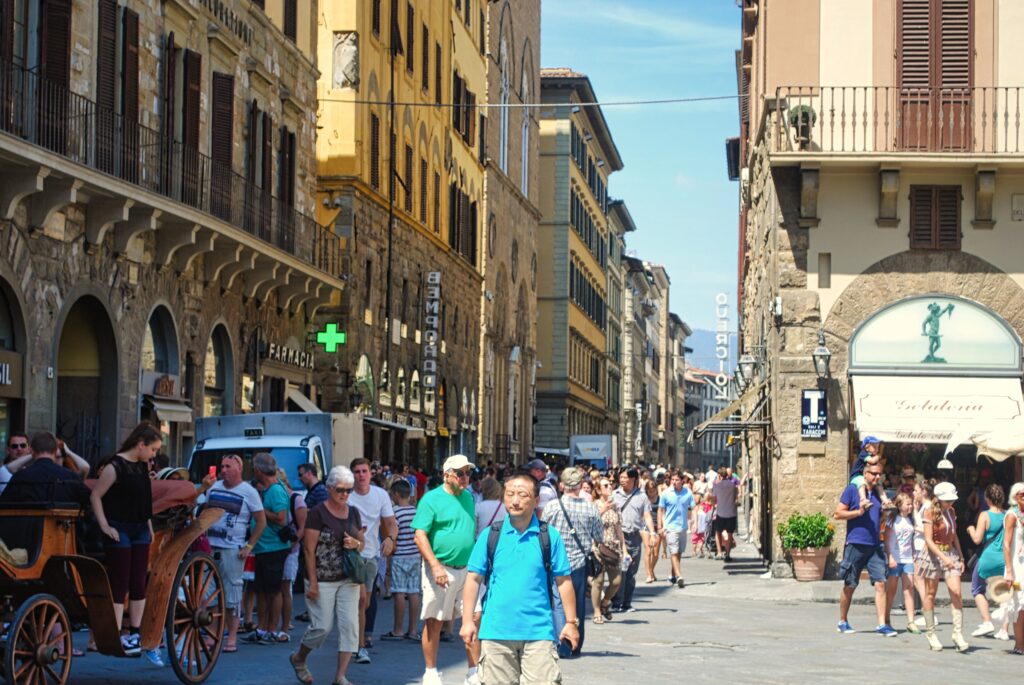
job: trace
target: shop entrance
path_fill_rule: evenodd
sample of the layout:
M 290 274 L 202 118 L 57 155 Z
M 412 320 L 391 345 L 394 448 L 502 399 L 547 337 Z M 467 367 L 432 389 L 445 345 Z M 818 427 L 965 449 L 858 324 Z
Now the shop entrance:
M 58 436 L 68 442 L 76 452 L 93 464 L 102 456 L 113 454 L 117 446 L 117 395 L 118 379 L 117 344 L 108 315 L 99 300 L 91 296 L 84 296 L 73 305 L 64 322 L 59 341 L 57 368 L 56 428 Z

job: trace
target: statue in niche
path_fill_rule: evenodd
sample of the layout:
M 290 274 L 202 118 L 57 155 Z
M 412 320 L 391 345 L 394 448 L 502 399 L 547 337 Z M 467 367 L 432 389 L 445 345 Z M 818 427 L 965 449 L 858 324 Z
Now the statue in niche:
M 334 32 L 332 79 L 332 88 L 338 89 L 347 88 L 358 90 L 359 76 L 358 34 L 354 32 Z

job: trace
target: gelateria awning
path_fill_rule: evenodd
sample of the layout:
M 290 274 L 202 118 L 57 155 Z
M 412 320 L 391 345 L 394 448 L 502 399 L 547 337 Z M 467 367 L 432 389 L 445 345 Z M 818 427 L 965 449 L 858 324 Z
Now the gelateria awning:
M 853 376 L 854 421 L 860 436 L 872 435 L 883 441 L 946 444 L 959 433 L 1005 432 L 1024 433 L 1024 399 L 1019 378 L 952 377 L 930 376 Z
M 192 408 L 183 401 L 172 398 L 160 398 L 150 395 L 144 395 L 144 400 L 155 412 L 160 420 L 172 423 L 188 423 L 192 421 Z

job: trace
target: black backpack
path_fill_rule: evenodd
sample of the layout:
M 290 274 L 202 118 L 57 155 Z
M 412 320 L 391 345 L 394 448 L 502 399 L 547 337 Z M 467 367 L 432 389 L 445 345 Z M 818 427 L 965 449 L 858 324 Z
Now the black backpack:
M 539 521 L 539 528 L 538 539 L 541 549 L 544 566 L 547 578 L 547 589 L 549 604 L 553 607 L 552 585 L 553 581 L 553 574 L 551 544 L 550 535 L 547 522 Z M 485 576 L 485 583 L 489 584 L 492 571 L 495 553 L 504 521 L 497 521 L 492 523 L 489 529 L 487 543 L 487 572 Z

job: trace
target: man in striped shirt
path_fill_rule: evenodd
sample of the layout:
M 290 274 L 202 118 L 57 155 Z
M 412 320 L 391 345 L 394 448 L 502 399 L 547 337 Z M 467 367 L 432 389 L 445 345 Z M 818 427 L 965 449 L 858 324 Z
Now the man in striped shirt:
M 572 583 L 576 598 L 576 614 L 579 630 L 579 639 L 574 649 L 568 650 L 560 644 L 559 657 L 564 658 L 579 656 L 584 639 L 586 604 L 586 559 L 591 550 L 603 539 L 603 526 L 599 515 L 594 505 L 581 497 L 581 488 L 586 474 L 580 467 L 568 467 L 561 472 L 560 480 L 564 495 L 548 503 L 543 510 L 543 520 L 557 529 L 563 540 L 569 561 Z M 559 601 L 555 604 L 555 632 L 559 635 L 567 620 Z

